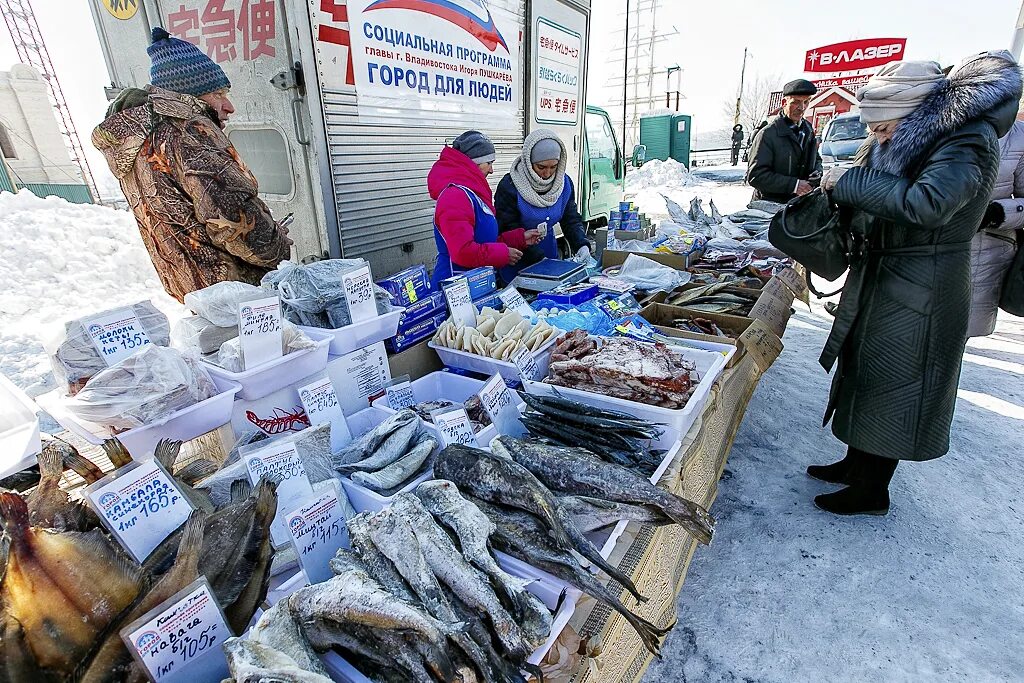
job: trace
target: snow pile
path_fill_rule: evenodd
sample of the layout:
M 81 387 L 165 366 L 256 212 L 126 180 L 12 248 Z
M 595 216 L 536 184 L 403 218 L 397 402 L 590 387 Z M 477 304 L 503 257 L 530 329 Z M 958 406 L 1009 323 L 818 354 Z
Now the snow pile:
M 641 168 L 627 174 L 626 181 L 626 193 L 638 193 L 650 189 L 658 189 L 664 192 L 671 192 L 699 184 L 699 180 L 690 174 L 685 165 L 672 158 L 664 161 L 656 159 L 645 163 Z
M 42 342 L 59 334 L 66 320 L 141 300 L 150 299 L 173 320 L 181 316 L 183 308 L 164 292 L 141 239 L 137 225 L 131 213 L 94 205 L 73 204 L 57 197 L 39 198 L 23 189 L 19 194 L 0 193 L 0 280 L 5 288 L 0 303 L 0 370 L 31 395 L 37 395 L 55 386 Z

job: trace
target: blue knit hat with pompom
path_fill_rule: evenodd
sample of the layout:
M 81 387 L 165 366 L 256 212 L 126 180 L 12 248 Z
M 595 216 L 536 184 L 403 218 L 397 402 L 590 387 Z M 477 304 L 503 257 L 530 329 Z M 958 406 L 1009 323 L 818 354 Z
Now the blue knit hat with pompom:
M 192 95 L 197 97 L 230 87 L 230 82 L 223 69 L 192 43 L 170 36 L 166 30 L 156 26 L 152 30 L 152 44 L 146 49 L 151 59 L 151 85 L 175 92 Z

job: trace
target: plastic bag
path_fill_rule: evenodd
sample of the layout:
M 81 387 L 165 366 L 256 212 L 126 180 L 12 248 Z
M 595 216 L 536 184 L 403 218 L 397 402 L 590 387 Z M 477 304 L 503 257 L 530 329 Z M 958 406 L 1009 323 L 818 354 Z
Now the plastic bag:
M 68 408 L 81 419 L 117 430 L 123 430 L 143 426 L 215 395 L 217 390 L 196 354 L 183 354 L 175 349 L 151 344 L 144 349 L 95 375 L 77 395 L 68 401 Z
M 341 275 L 353 269 L 366 265 L 365 259 L 329 259 L 302 265 L 286 262 L 282 263 L 277 270 L 267 274 L 261 283 L 264 287 L 279 290 L 281 297 L 284 317 L 295 324 L 318 328 L 335 329 L 351 325 L 351 318 Z M 383 314 L 391 311 L 390 295 L 377 285 L 373 285 L 378 314 Z
M 216 353 L 224 343 L 238 336 L 238 325 L 229 327 L 217 326 L 205 318 L 198 316 L 188 316 L 179 321 L 172 330 L 171 337 L 172 344 L 180 350 L 195 349 L 204 354 Z
M 246 368 L 243 360 L 241 348 L 241 342 L 236 333 L 236 337 L 224 343 L 216 354 L 206 358 L 207 362 L 218 366 L 229 372 L 238 373 L 243 372 Z M 284 355 L 315 347 L 316 343 L 295 326 L 287 321 L 282 321 L 282 350 Z
M 260 294 L 260 288 L 244 282 L 229 281 L 221 282 L 185 295 L 185 304 L 192 312 L 219 327 L 238 327 L 238 304 L 254 299 L 258 299 Z
M 670 291 L 690 280 L 690 274 L 635 254 L 630 254 L 617 275 L 618 279 L 631 283 L 637 288 L 646 291 Z
M 83 388 L 91 377 L 108 368 L 107 363 L 100 355 L 84 326 L 83 321 L 125 308 L 132 309 L 153 345 L 167 347 L 170 343 L 170 327 L 167 317 L 162 313 L 149 301 L 143 301 L 126 306 L 114 308 L 77 319 L 66 322 L 62 333 L 48 342 L 46 349 L 50 358 L 53 373 L 59 384 L 67 386 L 68 394 L 73 396 Z

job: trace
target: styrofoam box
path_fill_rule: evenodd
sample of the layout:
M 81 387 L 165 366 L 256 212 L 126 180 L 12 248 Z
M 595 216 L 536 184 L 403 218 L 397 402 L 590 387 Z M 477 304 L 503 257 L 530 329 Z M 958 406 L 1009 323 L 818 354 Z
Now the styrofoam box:
M 162 439 L 188 441 L 220 427 L 230 422 L 234 398 L 241 388 L 237 383 L 226 382 L 218 386 L 219 393 L 210 398 L 170 414 L 155 422 L 119 433 L 115 435 L 109 428 L 80 419 L 70 411 L 66 405 L 70 398 L 59 394 L 58 389 L 37 398 L 39 405 L 66 429 L 76 434 L 92 444 L 99 445 L 106 439 L 116 436 L 135 459 L 143 459 L 153 454 L 156 444 Z
M 312 334 L 327 334 L 331 336 L 329 352 L 332 355 L 343 355 L 377 342 L 383 341 L 396 335 L 399 323 L 406 308 L 398 307 L 388 313 L 340 328 L 332 329 L 298 326 L 303 332 L 312 337 Z
M 696 363 L 696 372 L 701 377 L 696 389 L 685 406 L 680 409 L 670 409 L 585 391 L 568 387 L 556 386 L 538 381 L 525 381 L 525 388 L 528 393 L 540 395 L 551 395 L 557 392 L 567 398 L 579 401 L 585 404 L 626 413 L 638 418 L 672 427 L 684 436 L 694 423 L 709 399 L 711 387 L 725 369 L 726 357 L 717 352 L 669 346 L 668 349 Z
M 485 381 L 459 375 L 450 372 L 436 371 L 410 383 L 414 399 L 417 403 L 427 401 L 446 399 L 457 404 L 463 403 L 482 389 L 486 383 Z M 496 428 L 493 424 L 485 427 L 475 434 L 480 447 L 487 446 L 498 434 Z M 387 395 L 374 401 L 373 406 L 392 414 L 398 412 L 389 406 Z M 437 435 L 437 431 L 431 422 L 426 422 L 426 427 Z M 519 399 L 517 409 L 521 412 L 525 407 L 525 403 Z
M 445 365 L 489 376 L 499 373 L 507 382 L 518 383 L 520 379 L 519 369 L 514 363 L 440 346 L 431 341 L 427 345 L 436 351 L 440 359 Z M 551 349 L 555 344 L 557 337 L 551 339 L 532 354 L 537 366 L 539 375 L 546 376 L 550 359 Z
M 316 343 L 316 347 L 291 353 L 269 362 L 261 364 L 254 368 L 235 373 L 223 369 L 204 360 L 204 366 L 220 391 L 231 382 L 239 385 L 238 397 L 245 400 L 256 400 L 292 384 L 298 379 L 305 377 L 325 368 L 327 364 L 329 348 L 333 337 L 322 330 L 305 331 L 309 338 Z
M 35 464 L 37 455 L 41 449 L 39 422 L 36 405 L 29 397 L 0 373 L 0 478 L 5 477 Z
M 340 482 L 354 509 L 358 512 L 368 511 L 375 512 L 380 510 L 390 504 L 392 498 L 396 495 L 413 490 L 422 482 L 432 478 L 433 474 L 432 469 L 428 470 L 409 482 L 406 486 L 392 496 L 386 497 L 376 492 L 359 485 L 347 477 L 343 477 Z M 394 414 L 376 407 L 371 407 L 347 417 L 348 425 L 353 438 L 357 438 L 369 431 Z

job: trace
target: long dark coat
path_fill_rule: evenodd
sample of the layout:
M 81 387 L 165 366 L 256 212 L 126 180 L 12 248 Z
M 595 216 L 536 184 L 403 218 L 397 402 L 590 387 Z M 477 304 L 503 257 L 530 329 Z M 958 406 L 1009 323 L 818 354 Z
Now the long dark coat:
M 825 417 L 836 437 L 852 447 L 884 457 L 922 461 L 946 454 L 970 312 L 970 243 L 985 213 L 999 165 L 998 138 L 1006 133 L 1013 121 L 1022 89 L 1019 67 L 999 58 L 986 57 L 967 64 L 940 83 L 924 103 L 901 123 L 890 142 L 882 146 L 869 139 L 861 164 L 842 176 L 831 195 L 838 205 L 854 209 L 853 228 L 865 234 L 866 253 L 852 265 L 833 327 L 820 360 L 827 371 L 839 360 Z
M 749 152 L 749 160 L 746 182 L 754 188 L 752 201 L 765 200 L 784 203 L 795 196 L 795 188 L 798 180 L 807 180 L 811 174 L 822 171 L 822 163 L 813 129 L 806 120 L 801 120 L 801 130 L 805 140 L 802 147 L 798 137 L 792 130 L 785 115 L 780 113 L 767 125 L 754 133 Z

